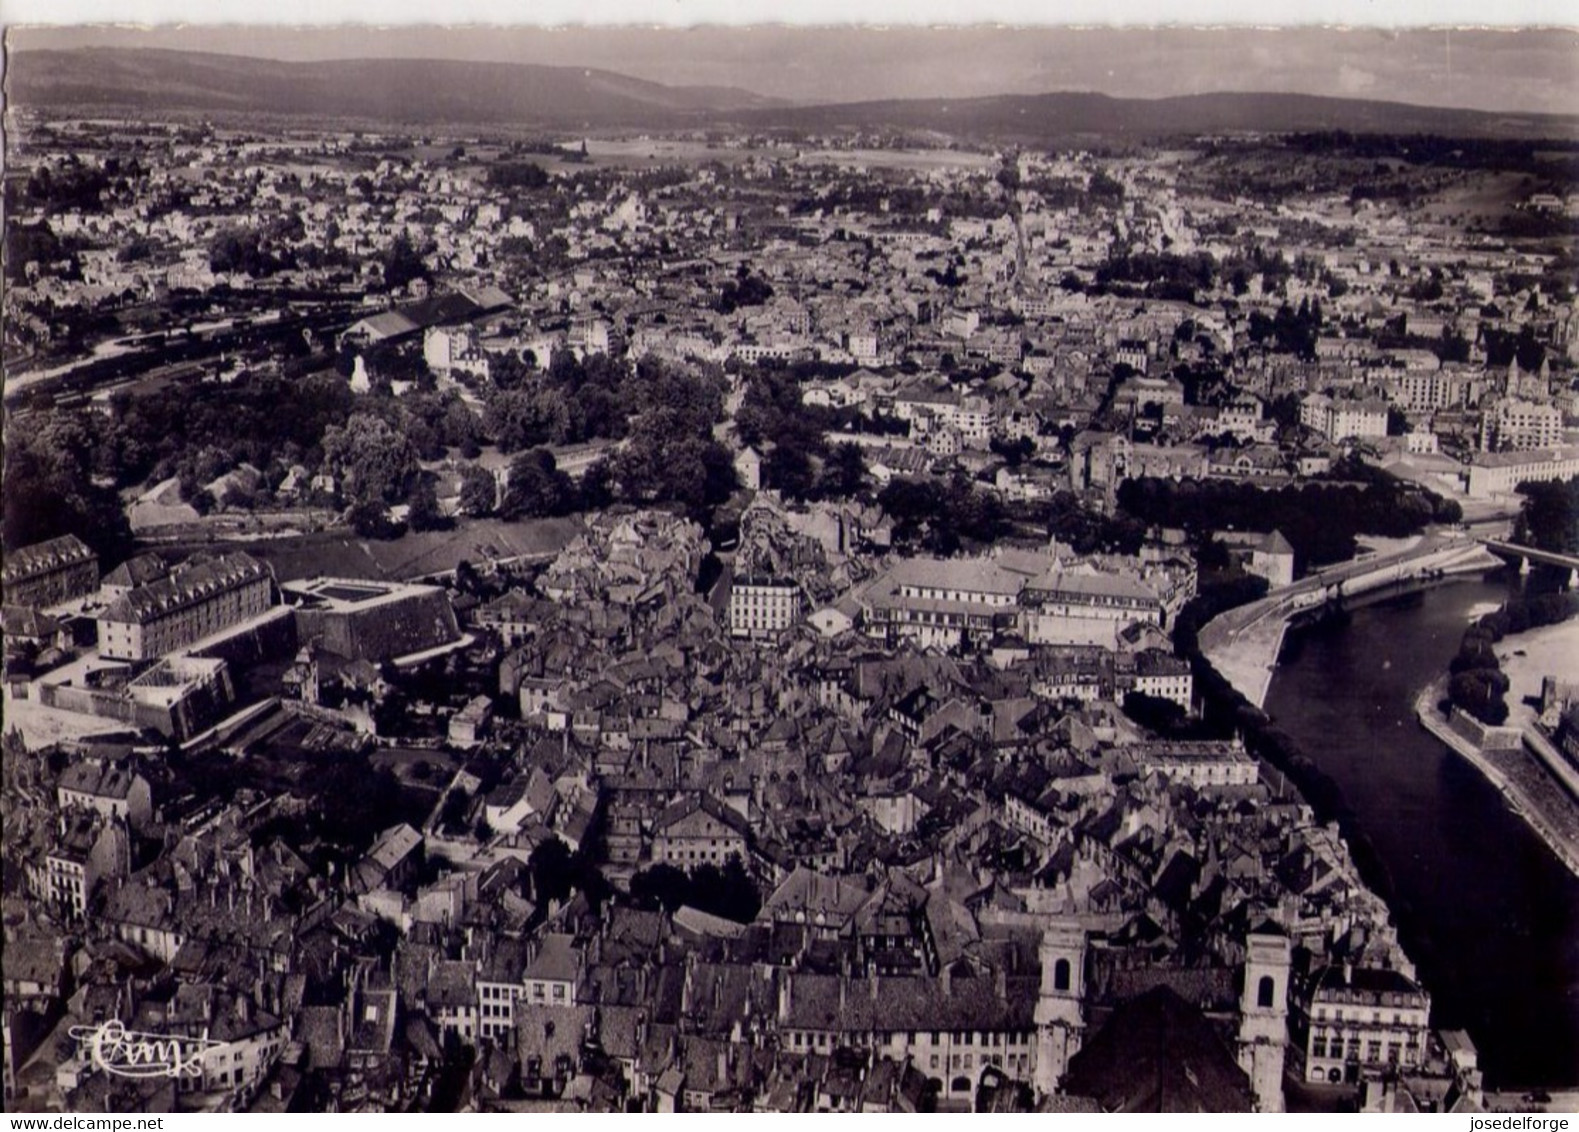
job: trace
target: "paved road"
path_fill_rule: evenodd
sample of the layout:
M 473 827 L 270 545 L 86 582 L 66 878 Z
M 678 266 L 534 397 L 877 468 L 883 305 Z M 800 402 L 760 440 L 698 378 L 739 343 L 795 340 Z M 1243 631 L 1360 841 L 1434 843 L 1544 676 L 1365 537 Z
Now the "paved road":
M 1419 579 L 1439 571 L 1458 572 L 1493 568 L 1498 563 L 1478 541 L 1461 531 L 1431 532 L 1401 551 L 1367 557 L 1314 572 L 1293 585 L 1277 589 L 1258 601 L 1220 614 L 1200 631 L 1200 649 L 1207 659 L 1226 680 L 1258 707 L 1263 706 L 1290 617 L 1334 599 L 1349 598 L 1392 584 Z

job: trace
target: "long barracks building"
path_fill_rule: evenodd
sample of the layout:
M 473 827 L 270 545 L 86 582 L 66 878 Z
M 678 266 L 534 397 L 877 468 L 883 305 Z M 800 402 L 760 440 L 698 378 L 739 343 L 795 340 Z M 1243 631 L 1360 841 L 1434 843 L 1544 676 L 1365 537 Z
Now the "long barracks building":
M 94 552 L 76 536 L 68 535 L 17 549 L 7 554 L 3 570 L 4 603 L 8 606 L 43 608 L 91 593 L 99 585 L 99 566 Z
M 104 658 L 140 661 L 164 656 L 266 611 L 274 603 L 273 577 L 267 567 L 245 553 L 235 553 L 182 570 L 168 578 L 136 588 L 116 599 L 97 619 L 99 652 Z

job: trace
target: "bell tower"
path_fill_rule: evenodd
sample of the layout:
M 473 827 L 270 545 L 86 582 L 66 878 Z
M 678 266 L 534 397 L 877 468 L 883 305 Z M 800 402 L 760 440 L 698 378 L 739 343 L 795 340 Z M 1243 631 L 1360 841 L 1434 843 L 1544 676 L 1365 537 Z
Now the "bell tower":
M 1288 1041 L 1287 1006 L 1291 961 L 1290 942 L 1273 925 L 1267 924 L 1247 937 L 1243 987 L 1241 994 L 1238 1063 L 1250 1077 L 1260 1112 L 1284 1112 L 1283 1085 L 1285 1054 Z
M 1041 979 L 1035 1018 L 1037 1029 L 1037 1051 L 1035 1084 L 1039 1094 L 1052 1094 L 1059 1088 L 1071 1057 L 1080 1049 L 1084 1030 L 1083 1003 L 1087 943 L 1085 931 L 1077 925 L 1054 923 L 1044 930 L 1040 945 Z

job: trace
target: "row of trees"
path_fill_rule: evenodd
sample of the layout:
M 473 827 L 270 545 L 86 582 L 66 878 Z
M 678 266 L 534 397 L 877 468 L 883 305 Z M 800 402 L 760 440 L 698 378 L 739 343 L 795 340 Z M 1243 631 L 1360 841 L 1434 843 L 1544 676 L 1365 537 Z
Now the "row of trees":
M 1514 541 L 1519 544 L 1561 554 L 1579 554 L 1579 476 L 1564 482 L 1532 482 L 1520 484 L 1517 491 L 1523 498 L 1520 514 L 1514 528 Z
M 80 537 L 105 560 L 114 562 L 126 557 L 132 542 L 132 532 L 114 489 L 96 477 L 96 437 L 87 414 L 51 414 L 7 429 L 4 458 L 3 524 L 4 546 L 16 548 L 71 533 Z
M 1324 319 L 1320 300 L 1302 299 L 1297 309 L 1285 302 L 1270 317 L 1259 311 L 1251 311 L 1248 332 L 1251 342 L 1258 344 L 1268 344 L 1280 351 L 1294 354 L 1307 359 L 1315 357 L 1315 347 Z
M 716 367 L 684 367 L 645 358 L 635 366 L 596 355 L 582 363 L 567 354 L 556 354 L 548 373 L 533 386 L 495 395 L 484 410 L 483 428 L 504 451 L 517 451 L 500 494 L 491 473 L 472 465 L 462 471 L 460 510 L 472 518 L 493 515 L 514 519 L 559 515 L 605 507 L 615 502 L 679 505 L 695 518 L 704 518 L 734 492 L 738 482 L 729 450 L 712 438 L 713 427 L 723 416 L 724 377 Z M 622 447 L 595 460 L 577 483 L 560 468 L 548 445 L 595 438 L 624 440 Z
M 737 434 L 744 443 L 765 450 L 762 472 L 763 485 L 798 500 L 843 499 L 860 495 L 866 490 L 868 471 L 862 450 L 855 443 L 829 443 L 828 433 L 853 423 L 859 414 L 802 403 L 799 381 L 793 371 L 780 367 L 764 367 L 752 372 L 735 419 Z
M 1294 547 L 1300 568 L 1352 558 L 1358 534 L 1403 537 L 1421 532 L 1430 523 L 1459 522 L 1463 513 L 1457 504 L 1378 471 L 1364 470 L 1368 483 L 1315 482 L 1269 490 L 1244 483 L 1214 480 L 1131 479 L 1120 485 L 1117 502 L 1123 511 L 1143 524 L 1184 528 L 1202 533 L 1225 529 L 1266 532 L 1280 530 Z
M 761 897 L 755 883 L 737 855 L 732 854 L 722 868 L 711 864 L 701 864 L 685 872 L 669 863 L 655 865 L 634 874 L 630 883 L 631 903 L 640 908 L 664 911 L 671 914 L 681 907 L 686 906 L 740 923 L 748 923 L 755 919 L 761 905 Z
M 990 544 L 1007 534 L 1009 526 L 1003 503 L 998 495 L 977 485 L 961 470 L 945 483 L 932 480 L 894 479 L 877 495 L 878 502 L 894 521 L 894 543 L 899 546 L 947 556 L 957 552 L 967 542 Z

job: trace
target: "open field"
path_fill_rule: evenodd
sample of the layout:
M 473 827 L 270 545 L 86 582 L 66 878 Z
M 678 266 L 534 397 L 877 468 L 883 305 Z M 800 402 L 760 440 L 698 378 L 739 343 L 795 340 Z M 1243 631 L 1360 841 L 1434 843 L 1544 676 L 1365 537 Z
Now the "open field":
M 1538 712 L 1525 700 L 1539 698 L 1543 678 L 1549 676 L 1568 682 L 1579 681 L 1579 620 L 1571 620 L 1561 624 L 1548 626 L 1510 637 L 1497 645 L 1495 650 L 1511 686 L 1506 698 L 1509 709 L 1508 726 L 1528 727 Z

